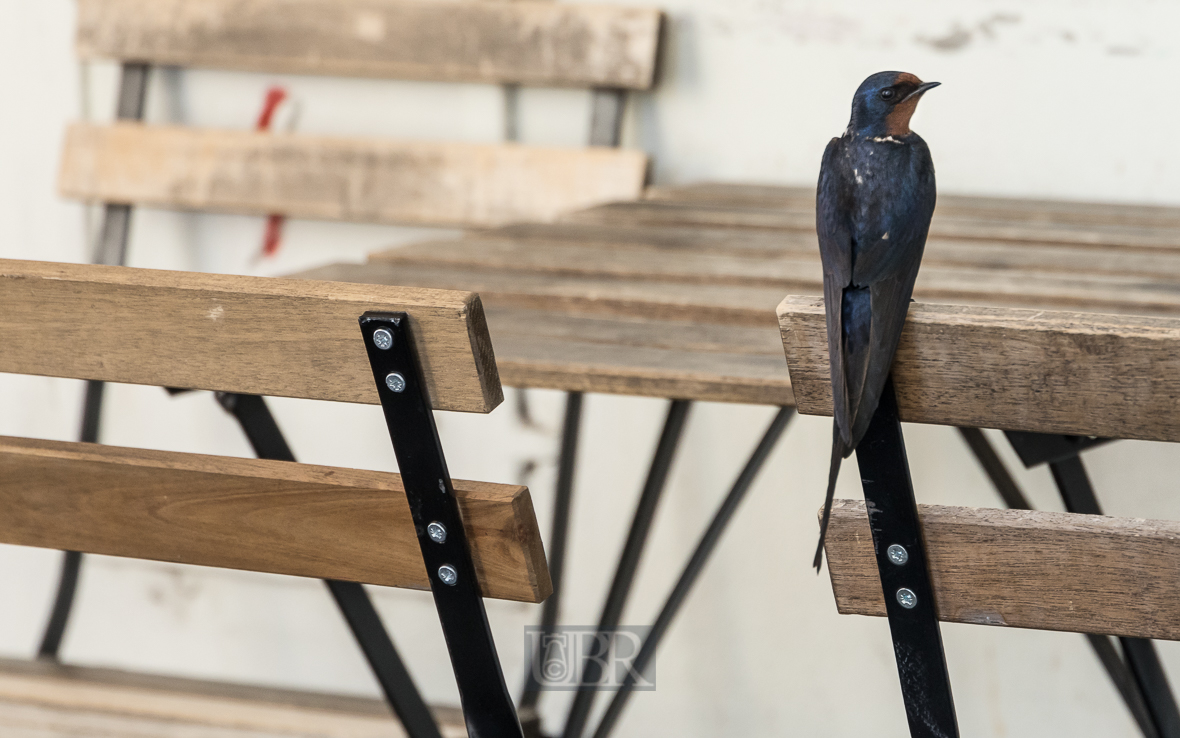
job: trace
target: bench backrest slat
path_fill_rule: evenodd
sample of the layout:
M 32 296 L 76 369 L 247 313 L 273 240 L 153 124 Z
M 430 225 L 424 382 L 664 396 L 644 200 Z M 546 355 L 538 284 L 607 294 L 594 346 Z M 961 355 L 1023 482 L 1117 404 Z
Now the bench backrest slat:
M 539 85 L 646 89 L 652 86 L 661 15 L 659 10 L 533 1 L 502 2 L 431 0 L 80 0 L 77 48 L 83 59 L 103 58 L 159 64 L 268 72 Z
M 0 437 L 0 542 L 172 562 L 423 589 L 430 586 L 399 474 L 331 468 L 277 461 L 232 458 Z M 484 596 L 530 602 L 543 601 L 551 589 L 529 493 L 525 487 L 454 480 L 454 486 Z
M 911 308 L 892 369 L 902 421 L 1052 433 L 1180 442 L 1180 319 L 915 303 Z M 832 408 L 825 315 L 822 299 L 790 296 L 779 306 L 779 318 L 792 384 L 800 413 L 831 416 Z
M 639 195 L 646 175 L 647 159 L 641 151 L 603 148 L 571 149 L 317 136 L 122 124 L 107 126 L 77 124 L 70 127 L 66 139 L 58 187 L 64 196 L 86 200 L 233 212 L 288 215 L 293 217 L 383 223 L 446 224 L 493 226 L 516 221 L 552 221 L 566 211 Z
M 0 261 L 0 371 L 5 372 L 253 394 L 378 404 L 378 395 L 357 320 L 365 311 L 409 312 L 433 407 L 444 410 L 490 412 L 503 398 L 482 306 L 476 294 L 450 291 L 23 261 Z
M 1132 519 L 1041 511 L 1002 510 L 919 505 L 923 534 L 939 616 L 943 621 L 1160 639 L 1180 640 L 1180 604 L 1171 585 L 1180 577 L 1180 522 Z M 886 609 L 864 503 L 838 499 L 833 507 L 825 545 L 835 599 L 840 613 L 883 616 Z

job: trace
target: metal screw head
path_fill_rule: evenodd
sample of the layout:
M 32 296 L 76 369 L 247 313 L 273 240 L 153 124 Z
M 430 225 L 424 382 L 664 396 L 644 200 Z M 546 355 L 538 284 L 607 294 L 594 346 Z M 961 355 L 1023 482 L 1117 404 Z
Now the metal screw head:
M 458 574 L 455 568 L 448 564 L 444 564 L 438 568 L 438 574 L 440 581 L 449 586 L 453 586 L 457 584 L 458 578 Z
M 908 552 L 903 546 L 896 544 L 891 544 L 887 550 L 887 556 L 892 563 L 899 566 L 907 564 L 909 556 Z
M 446 541 L 447 535 L 447 531 L 444 525 L 438 522 L 431 522 L 427 527 L 427 532 L 430 539 L 436 543 L 442 544 Z
M 387 375 L 385 379 L 386 386 L 392 391 L 396 393 L 400 393 L 404 391 L 406 387 L 406 380 L 400 373 L 394 372 Z
M 374 345 L 381 350 L 389 350 L 393 345 L 393 334 L 386 328 L 382 327 L 374 331 L 373 336 Z
M 896 598 L 898 602 L 903 608 L 912 609 L 917 606 L 917 596 L 912 590 L 903 587 L 898 589 L 896 593 Z

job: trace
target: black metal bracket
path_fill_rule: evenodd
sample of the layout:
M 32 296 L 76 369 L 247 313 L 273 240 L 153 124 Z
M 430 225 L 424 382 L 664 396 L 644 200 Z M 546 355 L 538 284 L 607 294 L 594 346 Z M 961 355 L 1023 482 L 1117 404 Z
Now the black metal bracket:
M 469 735 L 480 738 L 523 737 L 522 731 L 501 669 L 459 509 L 434 420 L 432 408 L 407 314 L 366 312 L 360 319 L 360 326 L 424 560 L 436 606 L 456 678 Z
M 1007 438 L 1026 468 L 1031 468 L 1044 463 L 1052 463 L 1066 460 L 1077 456 L 1084 451 L 1110 442 L 1117 439 L 1069 435 L 1054 435 L 1017 431 L 1004 431 Z
M 957 738 L 959 733 L 934 596 L 891 376 L 887 382 L 870 425 L 856 451 L 909 727 L 912 738 Z

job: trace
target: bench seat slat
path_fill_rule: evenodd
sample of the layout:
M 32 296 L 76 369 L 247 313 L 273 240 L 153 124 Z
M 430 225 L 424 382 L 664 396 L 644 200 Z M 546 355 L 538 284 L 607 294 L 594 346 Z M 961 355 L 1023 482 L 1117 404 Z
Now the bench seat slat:
M 914 303 L 911 308 L 892 369 L 902 421 L 1052 433 L 1180 442 L 1180 319 Z M 787 297 L 779 307 L 780 324 L 792 384 L 800 413 L 831 416 L 832 406 L 825 314 L 822 298 Z
M 77 43 L 79 57 L 136 61 L 156 64 L 284 73 L 561 86 L 648 89 L 653 83 L 661 17 L 660 10 L 602 5 L 577 5 L 529 0 L 491 2 L 465 0 L 180 0 L 80 0 Z
M 1171 640 L 1180 640 L 1180 599 L 1175 597 L 1175 582 L 1180 580 L 1180 522 L 1131 519 L 1040 511 L 1005 510 L 918 505 L 939 615 L 942 621 Z M 837 607 L 842 614 L 885 616 L 885 606 L 864 502 L 836 500 L 826 539 L 827 560 Z
M 642 189 L 648 160 L 641 151 L 597 147 L 578 149 L 532 147 L 515 144 L 485 144 L 337 137 L 117 123 L 112 125 L 74 124 L 67 131 L 59 182 L 61 194 L 75 199 L 213 211 L 284 215 L 299 218 L 402 224 L 491 226 L 520 221 L 552 221 L 566 211 L 613 200 L 637 198 Z
M 436 409 L 489 413 L 503 398 L 479 296 L 463 292 L 97 266 L 0 260 L 0 371 L 5 372 L 174 387 L 377 404 L 378 396 L 358 323 L 365 311 L 407 311 L 411 317 L 432 403 Z
M 422 589 L 430 587 L 399 474 L 254 460 L 0 437 L 0 541 L 5 543 L 199 565 Z M 530 495 L 526 487 L 455 480 L 455 488 L 481 586 L 487 597 L 532 602 L 544 600 L 551 588 Z

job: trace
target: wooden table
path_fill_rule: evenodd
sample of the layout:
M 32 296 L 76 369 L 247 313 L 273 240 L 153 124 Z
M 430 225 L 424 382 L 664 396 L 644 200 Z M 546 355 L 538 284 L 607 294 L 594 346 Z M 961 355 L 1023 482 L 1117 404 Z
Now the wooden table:
M 645 200 L 607 205 L 570 214 L 557 224 L 512 226 L 468 233 L 457 239 L 430 241 L 373 254 L 367 264 L 335 264 L 298 275 L 310 278 L 474 290 L 485 302 L 503 383 L 512 386 L 780 405 L 793 403 L 774 310 L 785 294 L 822 294 L 822 276 L 814 230 L 814 195 L 810 190 L 768 186 L 698 185 L 650 189 Z M 1152 315 L 1180 313 L 1180 209 L 944 196 L 939 200 L 915 298 L 946 303 L 1022 306 Z

